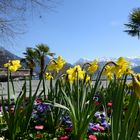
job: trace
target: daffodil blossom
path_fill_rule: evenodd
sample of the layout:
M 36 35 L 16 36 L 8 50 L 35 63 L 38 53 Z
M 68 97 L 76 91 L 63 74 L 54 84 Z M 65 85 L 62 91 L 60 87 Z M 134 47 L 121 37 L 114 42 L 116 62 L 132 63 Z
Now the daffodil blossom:
M 8 68 L 10 70 L 8 71 L 15 72 L 16 71 L 21 67 L 20 60 L 9 60 L 9 62 L 5 64 L 4 63 L 4 67 Z
M 54 78 L 53 77 L 50 73 L 46 72 L 45 75 L 46 80 L 50 80 Z
M 90 63 L 88 64 L 90 64 L 88 68 L 88 72 L 91 74 L 92 74 L 97 70 L 98 66 L 98 64 L 96 60 L 95 60 Z
M 86 83 L 90 81 L 90 76 L 87 75 L 86 78 L 85 82 L 86 80 Z
M 62 56 L 59 56 L 56 60 L 52 61 L 50 61 L 50 64 L 48 66 L 48 70 L 50 71 L 54 70 L 58 72 L 60 71 L 58 70 L 61 70 L 66 62 L 62 59 Z
M 68 78 L 71 83 L 73 83 L 74 80 L 78 80 L 76 79 L 78 78 L 82 80 L 84 79 L 85 71 L 82 70 L 80 66 L 81 65 L 78 65 L 73 68 L 71 68 L 67 70 Z
M 140 100 L 140 82 L 135 75 L 134 77 L 133 75 L 133 84 L 134 90 L 136 94 L 136 95 Z
M 117 78 L 121 78 L 123 74 L 125 74 L 127 71 L 129 67 L 130 63 L 126 60 L 125 59 L 124 57 L 120 57 L 119 59 L 118 57 L 117 63 L 116 61 L 117 66 L 115 66 L 114 70 L 114 74 L 115 74 Z
M 108 80 L 112 80 L 113 78 L 113 72 L 114 66 L 111 66 L 107 65 L 104 70 L 103 73 L 103 75 L 107 77 Z

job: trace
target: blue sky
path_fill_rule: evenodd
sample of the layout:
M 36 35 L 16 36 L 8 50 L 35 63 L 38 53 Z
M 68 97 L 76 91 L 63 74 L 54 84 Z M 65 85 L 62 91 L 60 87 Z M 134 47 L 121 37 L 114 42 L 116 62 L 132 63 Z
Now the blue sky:
M 50 47 L 51 51 L 56 53 L 56 57 L 62 55 L 67 62 L 73 63 L 80 58 L 94 59 L 101 57 L 112 57 L 127 56 L 131 57 L 136 56 L 140 56 L 140 41 L 135 37 L 131 37 L 122 31 L 125 30 L 124 23 L 127 23 L 129 14 L 133 8 L 136 8 L 140 6 L 140 1 L 136 0 L 62 0 L 56 7 L 54 12 L 49 11 L 45 11 L 42 15 L 41 20 L 38 16 L 31 18 L 28 17 L 27 28 L 28 26 L 28 32 L 17 39 L 15 44 L 13 47 L 9 47 L 9 51 L 10 50 L 17 55 L 22 56 L 22 54 L 25 50 L 26 47 L 35 47 L 35 45 L 42 43 L 46 44 Z

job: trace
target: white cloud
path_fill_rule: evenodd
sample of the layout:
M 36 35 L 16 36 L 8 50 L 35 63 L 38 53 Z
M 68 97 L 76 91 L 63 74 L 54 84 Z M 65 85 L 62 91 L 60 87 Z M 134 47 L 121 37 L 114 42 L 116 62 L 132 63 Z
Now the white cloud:
M 112 21 L 109 23 L 113 26 L 119 26 L 121 23 L 118 21 L 114 21 L 116 20 Z

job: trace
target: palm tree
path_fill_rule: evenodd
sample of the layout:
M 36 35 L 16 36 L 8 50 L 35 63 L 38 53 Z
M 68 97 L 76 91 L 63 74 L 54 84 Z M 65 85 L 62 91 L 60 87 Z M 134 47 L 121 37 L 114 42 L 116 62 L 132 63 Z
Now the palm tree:
M 50 50 L 49 46 L 45 44 L 38 44 L 38 46 L 37 44 L 35 49 L 37 61 L 40 66 L 40 73 L 39 77 L 42 78 L 43 78 L 43 75 L 45 67 L 45 56 L 54 56 L 55 54 L 56 53 L 51 53 Z
M 36 59 L 35 55 L 36 57 L 35 52 L 33 48 L 28 48 L 30 47 L 26 48 L 26 52 L 22 53 L 26 56 L 25 57 L 22 61 L 22 62 L 26 62 L 25 63 L 30 70 L 30 75 L 32 80 L 32 78 L 34 69 L 36 66 Z
M 133 9 L 131 13 L 129 15 L 128 24 L 124 24 L 127 29 L 128 27 L 128 29 L 124 31 L 126 32 L 130 35 L 134 37 L 137 36 L 139 40 L 140 36 L 140 8 L 136 8 L 134 9 Z

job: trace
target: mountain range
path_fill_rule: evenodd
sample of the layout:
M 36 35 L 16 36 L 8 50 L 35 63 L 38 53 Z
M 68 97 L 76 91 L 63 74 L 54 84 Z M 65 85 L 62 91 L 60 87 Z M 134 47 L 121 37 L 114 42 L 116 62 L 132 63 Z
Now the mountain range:
M 2 47 L 0 47 L 0 68 L 4 66 L 3 65 L 5 62 L 6 64 L 8 60 L 13 59 L 22 59 L 22 58 L 14 54 Z M 140 57 L 125 57 L 126 60 L 130 62 L 130 64 L 135 72 L 140 73 Z M 76 64 L 82 65 L 87 62 L 91 62 L 92 60 L 84 58 L 81 58 L 77 61 L 73 64 L 73 65 L 67 62 L 64 69 L 66 70 L 66 68 L 71 67 L 74 65 L 78 65 Z M 99 64 L 101 67 L 108 61 L 114 61 L 114 62 L 119 58 L 107 57 L 104 57 L 96 59 L 99 63 Z M 47 57 L 45 59 L 46 64 L 51 60 L 49 59 L 51 58 Z M 36 71 L 39 71 L 39 67 L 38 68 L 37 66 Z
M 0 68 L 3 68 L 3 65 L 9 61 L 7 60 L 17 59 L 21 60 L 22 58 L 12 53 L 6 49 L 2 47 L 0 47 L 0 59 L 1 57 L 0 62 Z M 66 64 L 64 66 L 63 70 L 60 71 L 60 74 L 66 73 L 65 72 L 68 68 L 74 66 L 67 62 L 66 63 Z M 45 64 L 48 64 L 50 60 L 50 59 L 47 55 L 45 58 Z M 39 65 L 37 65 L 34 71 L 37 73 L 41 70 L 40 69 Z M 25 65 L 24 61 L 22 66 L 25 68 L 26 68 L 26 63 Z M 56 59 L 55 57 L 54 59 Z
M 133 68 L 139 66 L 140 66 L 140 57 L 125 57 L 126 60 L 130 62 L 130 64 Z M 113 62 L 117 61 L 118 58 L 108 57 L 104 57 L 96 59 L 98 62 L 103 64 L 109 61 L 115 61 Z M 84 58 L 80 58 L 79 60 L 74 63 L 74 65 L 78 65 L 76 64 L 83 65 L 85 63 L 93 61 L 93 60 L 88 59 Z

